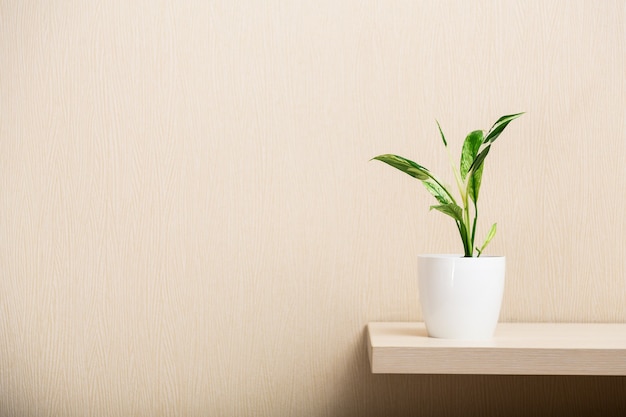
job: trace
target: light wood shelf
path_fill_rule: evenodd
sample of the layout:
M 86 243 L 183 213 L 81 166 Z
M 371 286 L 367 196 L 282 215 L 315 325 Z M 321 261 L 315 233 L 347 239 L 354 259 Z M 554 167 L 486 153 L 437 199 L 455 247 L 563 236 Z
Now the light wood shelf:
M 368 351 L 372 373 L 405 374 L 484 374 L 517 375 L 603 375 L 626 376 L 626 324 L 532 323 L 499 323 L 494 338 L 483 341 L 454 340 L 429 338 L 424 323 L 410 322 L 374 322 L 368 324 Z

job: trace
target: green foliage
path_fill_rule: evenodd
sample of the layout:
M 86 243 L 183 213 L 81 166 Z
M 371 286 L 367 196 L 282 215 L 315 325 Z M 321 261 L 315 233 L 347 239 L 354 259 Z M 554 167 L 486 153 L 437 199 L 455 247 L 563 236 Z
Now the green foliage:
M 478 213 L 477 203 L 482 179 L 485 159 L 489 153 L 493 143 L 501 134 L 511 121 L 521 116 L 523 112 L 500 117 L 493 125 L 489 131 L 475 130 L 467 135 L 463 144 L 459 168 L 455 167 L 450 157 L 452 170 L 455 176 L 460 196 L 461 204 L 458 204 L 450 190 L 441 183 L 438 178 L 426 168 L 410 160 L 400 156 L 391 154 L 384 154 L 373 158 L 389 165 L 421 181 L 427 190 L 440 204 L 429 207 L 451 217 L 455 221 L 463 244 L 465 257 L 472 257 L 476 249 L 477 257 L 481 255 L 486 247 L 496 234 L 496 224 L 493 224 L 483 244 L 480 248 L 474 246 Z M 447 141 L 439 123 L 437 122 L 438 129 L 444 146 L 448 152 Z M 469 204 L 470 199 L 473 204 L 473 210 Z

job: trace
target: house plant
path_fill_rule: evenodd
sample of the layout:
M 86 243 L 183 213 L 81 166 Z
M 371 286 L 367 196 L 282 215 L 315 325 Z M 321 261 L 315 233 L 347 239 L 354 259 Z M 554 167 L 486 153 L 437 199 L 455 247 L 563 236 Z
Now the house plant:
M 492 225 L 481 246 L 476 246 L 478 215 L 478 200 L 485 160 L 493 144 L 510 122 L 524 114 L 518 113 L 500 117 L 488 131 L 476 130 L 469 133 L 464 140 L 458 167 L 454 164 L 444 133 L 437 121 L 437 127 L 448 156 L 458 191 L 458 197 L 435 175 L 425 167 L 401 156 L 390 154 L 379 155 L 372 159 L 381 161 L 419 180 L 438 203 L 429 207 L 452 218 L 456 224 L 463 247 L 463 255 L 422 255 L 418 257 L 418 271 L 420 298 L 424 319 L 429 335 L 435 337 L 473 339 L 484 339 L 492 336 L 498 320 L 504 285 L 505 256 L 480 257 L 497 232 L 496 223 Z

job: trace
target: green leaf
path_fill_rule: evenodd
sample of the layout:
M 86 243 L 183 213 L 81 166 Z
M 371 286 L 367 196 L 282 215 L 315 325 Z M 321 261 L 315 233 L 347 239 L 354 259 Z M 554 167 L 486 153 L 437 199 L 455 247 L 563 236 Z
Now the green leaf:
M 497 225 L 498 224 L 494 223 L 491 228 L 487 236 L 485 241 L 480 249 L 477 249 L 480 257 L 480 255 L 496 234 Z
M 420 165 L 412 161 L 400 156 L 391 154 L 385 154 L 374 157 L 373 159 L 381 161 L 413 177 L 423 181 L 433 177 L 428 170 Z
M 460 166 L 460 173 L 463 180 L 465 179 L 472 163 L 476 157 L 480 148 L 483 142 L 483 130 L 477 130 L 468 134 L 466 137 L 462 148 Z
M 421 181 L 425 187 L 430 193 L 432 195 L 436 198 L 438 202 L 445 205 L 446 204 L 453 203 L 449 196 L 450 193 L 437 183 L 433 181 Z
M 445 138 L 444 134 L 438 121 L 436 120 L 437 125 L 440 133 L 440 135 L 443 141 L 445 147 L 447 147 L 447 142 Z
M 412 161 L 400 156 L 391 154 L 385 154 L 372 158 L 373 159 L 381 161 L 411 176 L 420 180 L 431 194 L 442 204 L 455 203 L 454 197 L 428 169 Z
M 475 158 L 469 168 L 470 176 L 467 187 L 467 191 L 471 200 L 475 203 L 477 202 L 481 184 L 484 164 L 484 160 L 489 152 L 491 145 L 487 145 Z
M 483 164 L 484 160 L 489 152 L 490 150 L 490 146 L 492 145 L 488 145 L 476 156 L 470 166 L 468 171 L 471 172 L 476 172 Z
M 439 211 L 449 216 L 462 223 L 463 223 L 462 213 L 462 209 L 457 204 L 451 203 L 447 203 L 449 204 L 445 204 L 433 206 L 430 207 L 431 210 L 434 209 Z
M 468 184 L 468 192 L 469 196 L 474 203 L 476 203 L 478 199 L 479 190 L 480 190 L 482 176 L 484 165 L 484 163 L 477 168 L 473 172 L 470 176 Z
M 497 138 L 503 131 L 511 121 L 519 117 L 524 114 L 523 112 L 515 114 L 503 116 L 496 121 L 489 131 L 487 135 L 484 140 L 484 143 L 493 143 Z

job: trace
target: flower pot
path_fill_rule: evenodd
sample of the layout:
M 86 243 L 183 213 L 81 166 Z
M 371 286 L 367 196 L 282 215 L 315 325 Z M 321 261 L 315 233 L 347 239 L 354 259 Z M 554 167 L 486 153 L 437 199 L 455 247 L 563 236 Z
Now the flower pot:
M 466 258 L 461 255 L 439 255 L 419 255 L 418 260 L 418 287 L 423 317 L 429 337 L 455 339 L 490 339 L 493 335 L 498 321 L 504 288 L 505 266 L 505 257 L 490 257 Z

